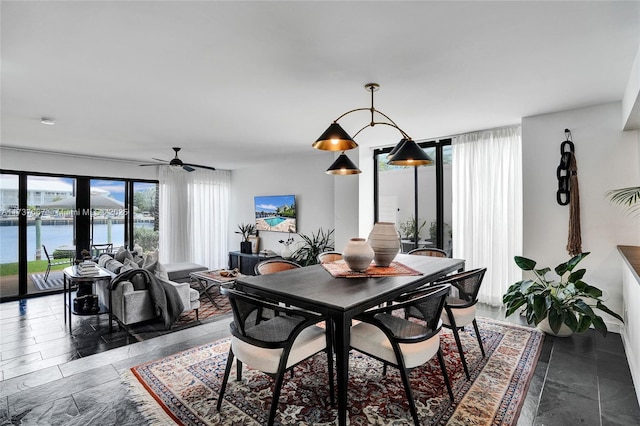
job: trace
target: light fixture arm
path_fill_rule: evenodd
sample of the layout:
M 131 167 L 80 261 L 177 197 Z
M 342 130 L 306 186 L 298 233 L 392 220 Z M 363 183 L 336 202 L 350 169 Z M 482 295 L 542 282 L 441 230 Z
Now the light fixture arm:
M 377 124 L 387 125 L 396 129 L 400 132 L 403 138 L 411 140 L 412 138 L 405 132 L 388 116 L 374 107 L 374 92 L 379 89 L 379 85 L 376 83 L 370 83 L 365 85 L 365 89 L 369 90 L 371 93 L 371 106 L 368 108 L 363 107 L 350 110 L 344 113 L 332 122 L 337 124 L 338 120 L 351 113 L 359 111 L 369 110 L 371 113 L 371 119 L 370 123 L 365 126 L 355 133 L 354 138 L 363 130 L 368 127 L 373 127 Z M 389 122 L 379 121 L 375 121 L 375 113 L 379 114 Z

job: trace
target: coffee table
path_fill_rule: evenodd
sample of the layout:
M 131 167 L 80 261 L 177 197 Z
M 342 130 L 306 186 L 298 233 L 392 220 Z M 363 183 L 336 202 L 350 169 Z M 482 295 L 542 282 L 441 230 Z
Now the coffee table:
M 203 271 L 198 271 L 190 273 L 190 278 L 198 284 L 200 295 L 205 294 L 216 308 L 220 308 L 220 306 L 215 302 L 214 297 L 211 293 L 211 289 L 217 289 L 217 295 L 220 295 L 219 288 L 221 284 L 233 283 L 238 277 L 245 277 L 245 275 L 238 273 L 234 276 L 223 276 L 221 273 L 228 270 L 222 269 L 217 270 Z

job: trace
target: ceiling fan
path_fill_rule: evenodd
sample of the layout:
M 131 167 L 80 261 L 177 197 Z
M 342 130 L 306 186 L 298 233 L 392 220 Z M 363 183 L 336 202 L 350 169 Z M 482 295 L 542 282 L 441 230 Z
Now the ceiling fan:
M 175 155 L 173 159 L 168 162 L 165 160 L 154 158 L 153 159 L 161 163 L 140 164 L 140 166 L 161 166 L 165 165 L 170 167 L 172 171 L 173 170 L 178 170 L 183 169 L 189 172 L 196 170 L 195 168 L 201 168 L 211 170 L 217 170 L 212 167 L 194 164 L 189 163 L 185 163 L 178 158 L 178 152 L 182 149 L 178 147 L 171 148 L 175 151 Z

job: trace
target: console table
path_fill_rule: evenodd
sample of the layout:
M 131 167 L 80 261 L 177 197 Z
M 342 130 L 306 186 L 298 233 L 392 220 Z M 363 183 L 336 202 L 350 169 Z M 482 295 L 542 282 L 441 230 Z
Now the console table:
M 229 263 L 228 265 L 229 269 L 233 269 L 237 268 L 241 274 L 248 275 L 255 275 L 254 270 L 254 266 L 258 263 L 265 260 L 269 259 L 273 259 L 280 258 L 280 256 L 267 256 L 259 254 L 246 253 L 242 253 L 238 251 L 229 251 Z
M 65 301 L 65 323 L 68 315 L 69 323 L 69 334 L 72 335 L 72 314 L 77 315 L 100 315 L 108 313 L 110 326 L 111 328 L 112 316 L 110 306 L 106 306 L 102 303 L 99 304 L 99 311 L 95 312 L 77 312 L 73 307 L 72 296 L 75 295 L 74 291 L 74 286 L 79 289 L 81 285 L 88 285 L 92 287 L 101 283 L 104 285 L 108 285 L 110 281 L 115 275 L 109 271 L 98 266 L 96 275 L 84 276 L 79 273 L 76 266 L 69 266 L 63 270 L 63 294 Z

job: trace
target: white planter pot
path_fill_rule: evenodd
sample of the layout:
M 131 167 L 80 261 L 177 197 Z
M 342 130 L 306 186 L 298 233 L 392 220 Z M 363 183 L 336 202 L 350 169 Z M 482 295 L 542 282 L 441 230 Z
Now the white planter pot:
M 552 335 L 558 337 L 567 337 L 572 335 L 573 333 L 571 329 L 563 323 L 560 328 L 559 333 L 554 333 L 550 326 L 547 318 L 544 318 L 536 327 L 547 334 Z

